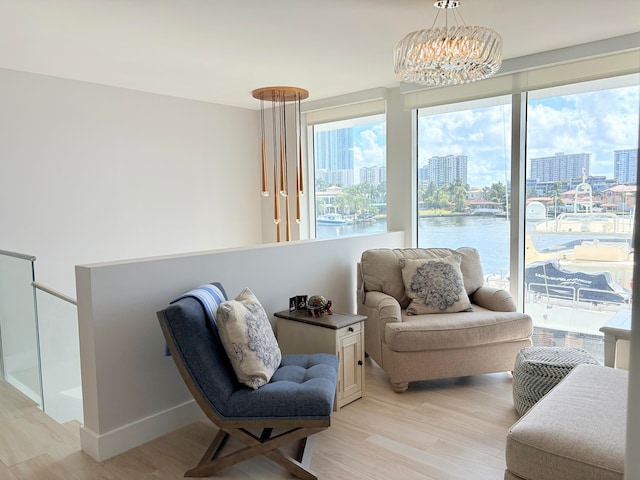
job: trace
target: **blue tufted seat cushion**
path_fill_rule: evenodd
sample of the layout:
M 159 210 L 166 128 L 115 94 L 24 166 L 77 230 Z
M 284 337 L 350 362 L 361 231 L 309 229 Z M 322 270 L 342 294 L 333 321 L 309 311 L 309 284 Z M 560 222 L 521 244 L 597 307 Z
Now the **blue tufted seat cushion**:
M 335 355 L 321 354 L 283 355 L 281 363 L 269 383 L 255 390 L 245 386 L 238 381 L 217 332 L 207 320 L 203 307 L 195 298 L 187 297 L 172 304 L 164 310 L 166 326 L 180 357 L 196 386 L 205 400 L 222 420 L 252 420 L 322 419 L 329 418 L 332 411 L 336 387 L 338 360 Z
M 281 364 L 269 383 L 256 390 L 245 388 L 238 388 L 228 399 L 225 410 L 225 416 L 235 419 L 251 417 L 287 419 L 294 418 L 320 419 L 329 417 L 332 410 L 336 387 L 336 374 L 338 366 L 337 356 L 326 354 L 301 354 L 297 355 L 284 355 Z

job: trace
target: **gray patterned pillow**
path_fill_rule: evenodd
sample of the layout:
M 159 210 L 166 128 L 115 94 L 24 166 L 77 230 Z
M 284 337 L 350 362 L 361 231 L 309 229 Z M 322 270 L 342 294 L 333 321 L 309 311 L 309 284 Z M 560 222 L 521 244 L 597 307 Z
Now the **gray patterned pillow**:
M 264 309 L 250 289 L 246 288 L 233 300 L 223 302 L 217 309 L 217 324 L 221 340 L 238 379 L 238 381 L 254 389 L 268 383 L 281 362 L 281 352 L 273 331 Z
M 407 308 L 407 315 L 416 315 L 434 313 L 450 313 L 471 310 L 471 303 L 465 290 L 460 265 L 461 258 L 459 254 L 435 259 L 400 259 L 401 270 L 407 296 L 412 300 Z

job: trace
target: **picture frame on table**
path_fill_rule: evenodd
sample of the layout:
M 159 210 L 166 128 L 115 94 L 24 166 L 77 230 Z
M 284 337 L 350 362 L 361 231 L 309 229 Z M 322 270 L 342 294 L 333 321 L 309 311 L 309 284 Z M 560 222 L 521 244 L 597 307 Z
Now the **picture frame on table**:
M 308 296 L 306 295 L 298 295 L 294 298 L 296 298 L 296 309 L 299 310 L 305 310 L 307 307 L 307 302 Z

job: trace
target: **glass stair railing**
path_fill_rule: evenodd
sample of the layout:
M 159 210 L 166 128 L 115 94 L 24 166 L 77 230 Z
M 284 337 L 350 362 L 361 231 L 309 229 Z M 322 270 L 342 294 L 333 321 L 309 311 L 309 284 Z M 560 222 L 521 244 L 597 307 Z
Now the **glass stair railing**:
M 37 403 L 44 412 L 60 423 L 75 420 L 83 424 L 82 395 L 80 370 L 79 341 L 76 301 L 35 281 L 35 256 L 0 250 L 0 374 L 3 379 Z

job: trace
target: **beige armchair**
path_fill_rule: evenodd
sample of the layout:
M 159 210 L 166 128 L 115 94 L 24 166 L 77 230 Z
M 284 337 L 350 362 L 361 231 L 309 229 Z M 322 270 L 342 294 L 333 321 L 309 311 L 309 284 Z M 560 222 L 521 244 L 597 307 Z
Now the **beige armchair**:
M 465 376 L 513 370 L 516 355 L 520 348 L 531 346 L 532 320 L 527 314 L 517 312 L 513 298 L 507 291 L 483 285 L 484 278 L 478 252 L 474 248 L 463 247 L 456 250 L 444 248 L 418 249 L 374 249 L 363 252 L 357 274 L 358 296 L 358 313 L 369 317 L 365 324 L 365 351 L 389 376 L 393 389 L 397 392 L 406 391 L 409 382 L 433 379 Z

